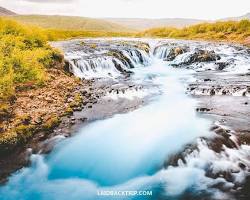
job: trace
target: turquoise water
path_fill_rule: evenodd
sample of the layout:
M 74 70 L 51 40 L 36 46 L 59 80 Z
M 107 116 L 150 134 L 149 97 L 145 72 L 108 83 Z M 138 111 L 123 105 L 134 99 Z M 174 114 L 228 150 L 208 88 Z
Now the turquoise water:
M 63 199 L 72 200 L 85 199 L 89 200 L 102 199 L 134 199 L 138 200 L 143 199 L 158 199 L 163 196 L 169 199 L 174 199 L 185 190 L 192 181 L 196 181 L 196 179 L 201 172 L 187 169 L 163 169 L 164 162 L 171 155 L 181 151 L 185 144 L 191 143 L 201 136 L 210 134 L 208 130 L 210 121 L 197 117 L 195 110 L 196 101 L 192 99 L 185 94 L 185 80 L 191 78 L 190 72 L 184 70 L 172 69 L 161 61 L 155 60 L 152 65 L 144 68 L 135 70 L 134 79 L 138 82 L 150 81 L 154 84 L 158 84 L 161 94 L 153 96 L 148 104 L 134 111 L 124 114 L 117 114 L 111 118 L 98 121 L 91 123 L 78 131 L 73 138 L 66 139 L 58 144 L 53 152 L 49 156 L 37 155 L 32 155 L 32 166 L 21 170 L 12 176 L 7 184 L 0 188 L 0 193 L 1 199 L 12 200 L 20 199 L 29 200 L 42 200 Z M 102 190 L 121 191 L 134 191 L 145 190 L 152 191 L 153 195 L 146 196 L 142 195 L 128 196 L 99 196 L 97 192 Z M 155 77 L 149 80 L 148 77 Z

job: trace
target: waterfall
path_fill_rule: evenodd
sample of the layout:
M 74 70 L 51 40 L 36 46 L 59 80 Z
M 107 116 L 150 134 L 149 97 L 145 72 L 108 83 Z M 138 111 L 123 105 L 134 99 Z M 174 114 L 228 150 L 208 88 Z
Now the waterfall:
M 70 66 L 70 70 L 75 76 L 88 79 L 93 78 L 116 78 L 124 75 L 126 76 L 132 73 L 132 69 L 136 67 L 145 66 L 150 65 L 150 56 L 148 52 L 144 49 L 136 48 L 138 47 L 127 44 L 121 46 L 120 44 L 110 42 L 110 44 L 106 44 L 105 46 L 97 47 L 93 45 L 92 49 L 88 47 L 83 46 L 75 50 L 75 49 L 65 53 L 65 59 L 69 61 Z
M 169 55 L 171 47 L 166 45 L 159 45 L 161 46 L 157 46 L 154 50 L 153 52 L 154 56 L 160 59 L 163 59 L 167 57 L 167 55 Z

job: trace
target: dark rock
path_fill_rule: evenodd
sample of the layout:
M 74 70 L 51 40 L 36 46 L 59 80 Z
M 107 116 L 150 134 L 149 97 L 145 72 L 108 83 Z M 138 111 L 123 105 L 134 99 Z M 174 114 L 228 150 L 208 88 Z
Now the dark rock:
M 212 96 L 216 94 L 215 89 L 211 89 L 210 94 Z
M 198 62 L 209 62 L 213 61 L 220 60 L 220 56 L 215 53 L 214 51 L 202 50 L 198 49 L 200 50 L 196 50 L 196 52 L 191 55 L 184 63 L 181 63 L 186 65 L 188 64 L 192 64 Z
M 186 48 L 182 47 L 175 47 L 177 48 L 172 48 L 166 58 L 166 59 L 163 60 L 168 61 L 173 61 L 177 56 L 182 54 L 186 52 L 187 50 Z
M 215 63 L 218 67 L 217 66 L 217 70 L 222 70 L 226 68 L 229 64 L 230 63 L 224 62 L 217 62 Z
M 245 169 L 246 167 L 246 165 L 240 162 L 238 165 L 241 169 Z
M 84 122 L 88 119 L 85 117 L 83 117 L 78 119 L 83 122 Z
M 207 108 L 196 108 L 196 111 L 199 112 L 208 112 L 212 110 L 208 108 Z
M 69 61 L 65 60 L 64 63 L 64 71 L 66 71 L 68 73 L 73 75 L 71 68 L 71 63 L 70 65 Z

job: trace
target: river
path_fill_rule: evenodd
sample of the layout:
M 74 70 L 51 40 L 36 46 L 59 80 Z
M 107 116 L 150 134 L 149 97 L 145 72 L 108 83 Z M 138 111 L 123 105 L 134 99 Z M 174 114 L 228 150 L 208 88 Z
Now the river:
M 146 199 L 154 200 L 163 199 L 189 199 L 200 198 L 200 195 L 207 199 L 227 199 L 230 195 L 214 185 L 224 184 L 226 189 L 232 187 L 233 182 L 228 182 L 222 177 L 211 177 L 206 174 L 210 163 L 214 161 L 213 165 L 218 171 L 227 167 L 235 169 L 234 162 L 246 159 L 250 150 L 248 144 L 237 149 L 225 148 L 225 152 L 236 155 L 236 158 L 215 152 L 209 148 L 204 138 L 212 138 L 216 135 L 211 129 L 214 120 L 209 117 L 205 117 L 196 111 L 199 101 L 186 93 L 187 84 L 195 81 L 194 75 L 196 69 L 175 68 L 161 58 L 163 49 L 160 53 L 152 53 L 157 43 L 153 40 L 150 44 L 150 55 L 141 55 L 147 57 L 145 66 L 140 64 L 140 59 L 133 59 L 135 68 L 128 69 L 133 73 L 129 78 L 130 83 L 150 86 L 144 89 L 132 93 L 128 91 L 121 96 L 113 94 L 107 94 L 104 98 L 123 98 L 129 101 L 135 98 L 147 98 L 147 103 L 142 105 L 137 109 L 121 114 L 117 113 L 113 117 L 93 121 L 77 130 L 73 137 L 65 139 L 57 143 L 53 151 L 49 155 L 32 154 L 31 159 L 31 166 L 22 169 L 11 176 L 9 182 L 0 188 L 1 199 L 16 200 L 45 200 L 64 199 L 76 200 L 80 199 L 93 200 L 105 199 L 109 200 L 124 199 L 133 199 L 137 200 Z M 105 68 L 99 71 L 95 69 L 90 73 L 74 72 L 80 77 L 93 77 L 95 71 L 95 77 L 107 78 L 110 74 L 112 79 L 118 80 L 119 73 L 105 64 Z M 169 159 L 183 151 L 191 144 L 196 144 L 196 150 L 186 154 L 185 162 L 179 159 L 176 166 L 168 163 Z M 244 171 L 238 177 L 246 177 L 247 170 Z M 75 52 L 70 51 L 68 56 L 72 56 Z M 140 195 L 133 192 L 145 192 Z M 184 59 L 179 55 L 179 62 Z M 204 67 L 212 66 L 211 62 Z M 119 196 L 113 193 L 118 192 Z

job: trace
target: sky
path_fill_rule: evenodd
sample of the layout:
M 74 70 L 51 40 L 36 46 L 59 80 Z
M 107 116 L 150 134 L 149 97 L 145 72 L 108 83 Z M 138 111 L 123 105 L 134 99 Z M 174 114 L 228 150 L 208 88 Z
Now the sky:
M 20 14 L 38 14 L 61 15 L 81 16 L 99 18 L 107 17 L 122 18 L 183 18 L 206 19 L 210 20 L 243 15 L 250 12 L 250 0 L 0 0 L 0 6 L 10 9 Z

